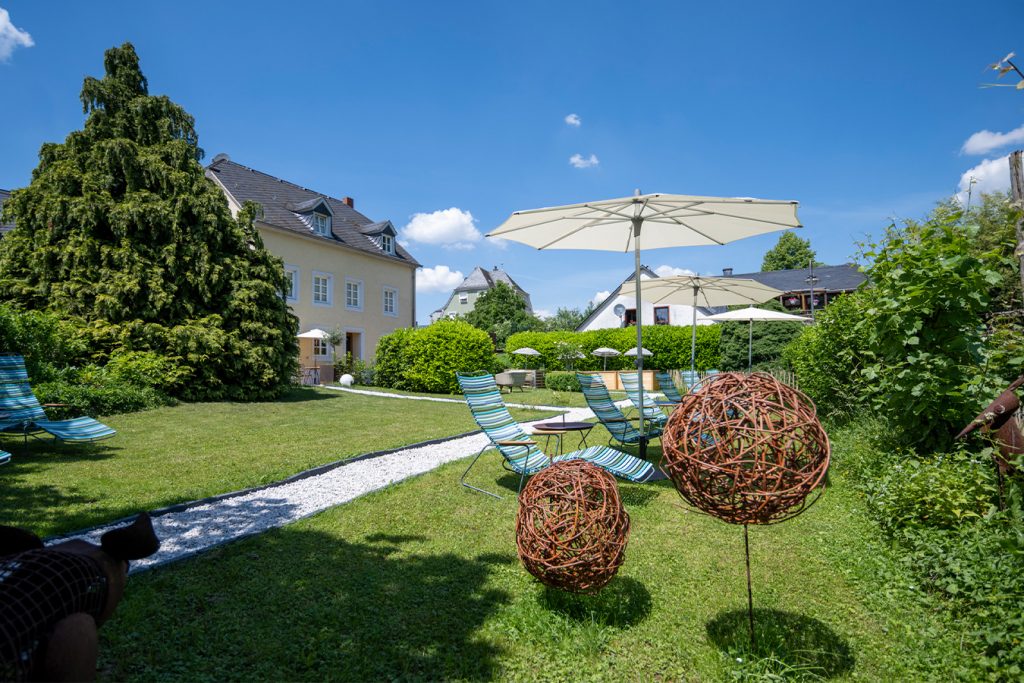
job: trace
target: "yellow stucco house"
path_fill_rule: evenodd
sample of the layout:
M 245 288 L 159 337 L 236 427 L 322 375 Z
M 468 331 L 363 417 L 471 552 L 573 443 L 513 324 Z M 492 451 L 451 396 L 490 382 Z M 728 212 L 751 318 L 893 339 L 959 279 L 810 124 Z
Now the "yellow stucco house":
M 352 357 L 371 361 L 379 338 L 399 328 L 415 326 L 415 273 L 419 263 L 397 242 L 397 233 L 390 221 L 375 222 L 355 210 L 352 198 L 338 199 L 282 180 L 232 161 L 226 154 L 219 154 L 208 167 L 206 175 L 222 189 L 234 214 L 249 200 L 262 206 L 262 216 L 255 222 L 267 249 L 282 259 L 291 285 L 284 295 L 299 320 L 299 331 L 343 329 L 346 340 L 336 350 L 339 358 L 350 352 Z M 300 339 L 300 365 L 308 367 L 330 361 L 331 349 L 320 339 Z

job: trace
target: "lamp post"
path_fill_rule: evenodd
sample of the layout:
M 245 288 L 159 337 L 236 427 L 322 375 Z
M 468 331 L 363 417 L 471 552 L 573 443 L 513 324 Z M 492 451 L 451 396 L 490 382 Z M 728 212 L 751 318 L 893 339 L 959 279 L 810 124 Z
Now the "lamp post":
M 814 275 L 813 266 L 813 258 L 809 262 L 809 276 L 805 280 L 810 286 L 810 312 L 811 318 L 813 321 L 815 314 L 814 285 L 819 279 Z

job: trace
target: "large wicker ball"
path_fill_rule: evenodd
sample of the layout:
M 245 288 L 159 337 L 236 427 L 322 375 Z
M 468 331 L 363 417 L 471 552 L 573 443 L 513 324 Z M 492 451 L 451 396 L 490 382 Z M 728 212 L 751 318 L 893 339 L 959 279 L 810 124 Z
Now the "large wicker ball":
M 807 508 L 809 494 L 824 481 L 830 458 L 830 443 L 817 417 L 813 402 L 801 392 L 782 383 L 769 374 L 723 373 L 700 385 L 694 393 L 688 394 L 672 414 L 662 435 L 664 457 L 662 466 L 683 498 L 700 510 L 728 522 L 738 524 L 770 524 L 792 518 Z
M 630 520 L 621 502 L 615 478 L 608 472 L 583 460 L 575 459 L 555 463 L 533 477 L 520 493 L 516 527 L 518 554 L 526 569 L 545 585 L 575 593 L 597 593 L 613 578 L 623 561 L 630 528 Z

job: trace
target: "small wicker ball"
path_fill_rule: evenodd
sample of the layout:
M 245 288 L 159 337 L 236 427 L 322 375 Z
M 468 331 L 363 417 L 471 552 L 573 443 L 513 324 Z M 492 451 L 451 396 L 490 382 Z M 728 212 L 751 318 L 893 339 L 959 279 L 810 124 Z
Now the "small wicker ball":
M 829 440 L 817 417 L 814 404 L 806 395 L 765 373 L 722 373 L 687 395 L 668 420 L 662 438 L 664 456 L 662 466 L 683 498 L 700 510 L 730 523 L 741 524 L 770 524 L 793 518 L 807 507 L 809 494 L 824 481 L 830 458 Z
M 615 479 L 610 473 L 583 460 L 575 459 L 555 463 L 535 475 L 520 493 L 516 527 L 518 554 L 528 572 L 548 586 L 575 593 L 596 593 L 609 583 L 623 562 L 630 526 L 629 517 L 622 504 Z

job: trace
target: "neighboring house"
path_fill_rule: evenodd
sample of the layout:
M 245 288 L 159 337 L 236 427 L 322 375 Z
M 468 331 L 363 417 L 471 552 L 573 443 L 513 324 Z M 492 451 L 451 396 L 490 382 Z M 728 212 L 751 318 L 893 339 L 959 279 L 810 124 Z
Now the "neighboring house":
M 632 326 L 636 324 L 635 273 L 631 273 L 628 277 L 606 297 L 576 329 L 582 331 Z M 642 322 L 643 326 L 658 325 L 690 326 L 693 318 L 693 307 L 688 305 L 657 305 L 644 301 Z M 697 307 L 697 325 L 716 324 L 701 318 L 720 310 L 701 307 Z M 658 275 L 645 266 L 641 266 L 641 280 L 658 279 Z M 620 304 L 625 308 L 622 317 L 615 313 L 615 307 Z
M 13 224 L 0 221 L 0 238 L 15 227 Z M 0 189 L 0 214 L 2 214 L 2 208 L 5 201 L 11 196 L 9 191 Z
M 453 317 L 466 314 L 473 310 L 477 299 L 482 293 L 494 287 L 497 283 L 502 282 L 508 285 L 524 299 L 528 313 L 533 314 L 532 305 L 529 294 L 524 290 L 503 270 L 495 266 L 489 271 L 477 266 L 452 293 L 444 306 L 431 314 L 431 323 L 443 317 Z
M 370 360 L 380 337 L 397 329 L 415 325 L 415 272 L 419 262 L 397 243 L 397 233 L 390 221 L 374 221 L 356 211 L 351 197 L 340 199 L 307 189 L 234 162 L 222 153 L 215 157 L 205 173 L 224 191 L 233 214 L 238 212 L 246 201 L 256 202 L 263 210 L 255 223 L 267 249 L 282 259 L 289 282 L 288 291 L 282 293 L 299 319 L 299 333 L 316 328 L 328 331 L 341 327 L 346 338 L 337 351 L 339 356 L 349 352 L 354 358 Z M 331 348 L 319 339 L 301 339 L 300 363 L 306 367 L 330 360 Z
M 731 268 L 723 269 L 723 276 L 752 279 L 786 293 L 779 300 L 787 310 L 796 313 L 808 313 L 811 308 L 811 283 L 812 271 L 808 269 L 776 270 L 741 274 L 733 274 Z M 813 268 L 814 309 L 820 310 L 841 295 L 854 291 L 866 281 L 866 277 L 853 263 L 833 266 L 820 266 Z

